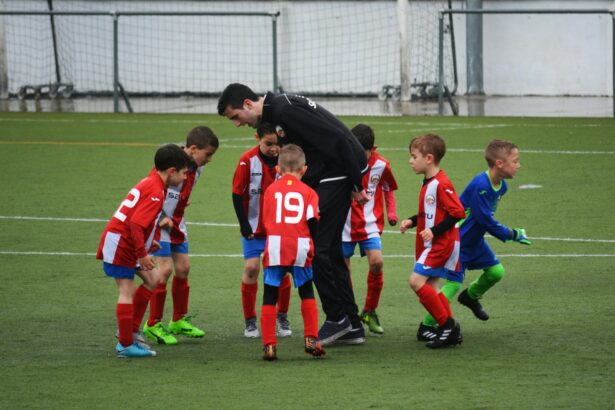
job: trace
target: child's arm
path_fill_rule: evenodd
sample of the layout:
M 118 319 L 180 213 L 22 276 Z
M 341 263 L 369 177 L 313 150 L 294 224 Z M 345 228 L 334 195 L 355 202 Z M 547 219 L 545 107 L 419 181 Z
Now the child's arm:
M 243 197 L 234 193 L 233 192 L 232 197 L 234 209 L 240 226 L 240 231 L 242 236 L 247 239 L 250 240 L 254 238 L 253 232 L 249 222 L 245 214 L 243 206 Z
M 491 210 L 491 206 L 485 195 L 481 195 L 478 190 L 470 197 L 470 212 L 476 222 L 480 225 L 491 235 L 504 242 L 511 240 L 514 240 L 515 236 L 514 230 L 496 220 Z
M 403 235 L 407 230 L 412 228 L 416 226 L 418 217 L 418 215 L 414 215 L 402 221 L 400 225 L 400 231 Z
M 396 202 L 394 194 L 394 191 L 383 190 L 384 195 L 388 221 L 391 226 L 395 226 L 398 222 L 398 218 L 396 210 Z

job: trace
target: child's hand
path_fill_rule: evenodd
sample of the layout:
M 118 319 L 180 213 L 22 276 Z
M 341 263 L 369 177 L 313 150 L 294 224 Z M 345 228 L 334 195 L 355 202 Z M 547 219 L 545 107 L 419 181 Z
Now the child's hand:
M 398 221 L 397 218 L 391 219 L 393 218 L 389 218 L 388 221 L 390 226 L 394 226 L 396 225 Z
M 166 216 L 162 218 L 158 224 L 161 229 L 168 229 L 168 230 L 172 229 L 173 225 L 173 222 L 171 218 L 167 216 Z
M 145 270 L 147 271 L 151 270 L 155 268 L 155 261 L 153 256 L 148 255 L 146 256 L 138 259 L 138 260 L 141 270 Z
M 151 245 L 149 250 L 148 253 L 152 254 L 160 250 L 161 246 L 159 242 L 154 240 Z
M 409 229 L 413 228 L 413 221 L 410 219 L 405 219 L 401 222 L 400 227 L 400 231 L 402 234 L 406 232 Z
M 432 240 L 434 236 L 433 233 L 430 228 L 428 228 L 424 230 L 419 234 L 424 242 L 427 242 Z

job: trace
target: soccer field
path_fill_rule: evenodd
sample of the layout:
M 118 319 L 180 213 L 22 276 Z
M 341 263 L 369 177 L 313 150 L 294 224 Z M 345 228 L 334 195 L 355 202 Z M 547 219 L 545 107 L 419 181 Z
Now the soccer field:
M 330 347 L 321 361 L 304 354 L 299 298 L 293 291 L 289 315 L 294 331 L 293 337 L 279 340 L 277 363 L 261 361 L 261 342 L 244 338 L 240 291 L 242 266 L 240 235 L 231 203 L 231 178 L 239 156 L 255 144 L 251 128 L 235 128 L 223 117 L 207 115 L 50 114 L 0 113 L 0 170 L 5 191 L 0 206 L 0 329 L 1 387 L 0 408 L 86 408 L 90 409 L 161 408 L 341 408 L 539 409 L 550 408 L 612 408 L 615 397 L 615 287 L 613 283 L 615 249 L 615 123 L 613 119 L 384 117 L 342 117 L 349 127 L 361 121 L 374 127 L 379 152 L 390 161 L 400 188 L 396 194 L 399 217 L 415 214 L 421 177 L 410 172 L 407 147 L 411 137 L 435 131 L 446 140 L 448 151 L 441 164 L 460 193 L 473 176 L 487 168 L 481 152 L 491 138 L 509 139 L 520 145 L 522 166 L 498 208 L 497 219 L 510 226 L 526 228 L 532 247 L 487 239 L 507 270 L 505 278 L 482 299 L 492 319 L 482 323 L 455 301 L 451 308 L 461 324 L 464 340 L 460 347 L 431 351 L 414 338 L 424 310 L 406 284 L 414 252 L 414 233 L 401 235 L 396 228 L 386 227 L 383 237 L 385 284 L 378 313 L 386 333 L 381 337 L 369 335 L 364 346 Z M 162 143 L 184 141 L 186 133 L 197 124 L 210 126 L 221 140 L 220 148 L 194 190 L 187 213 L 192 261 L 190 307 L 196 324 L 207 332 L 204 339 L 181 339 L 177 346 L 155 346 L 158 357 L 141 360 L 117 360 L 114 353 L 116 287 L 94 257 L 102 230 L 125 195 L 152 168 L 154 151 Z M 366 261 L 353 258 L 355 292 L 360 309 L 365 298 Z M 171 302 L 167 299 L 165 318 L 170 318 Z M 478 272 L 470 271 L 466 280 L 474 280 Z

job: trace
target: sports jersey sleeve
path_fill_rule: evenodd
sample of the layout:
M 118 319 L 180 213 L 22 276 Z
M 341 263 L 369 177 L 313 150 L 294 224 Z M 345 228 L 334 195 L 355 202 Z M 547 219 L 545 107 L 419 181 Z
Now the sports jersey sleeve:
M 388 192 L 394 191 L 398 189 L 398 186 L 389 163 L 387 162 L 381 178 L 381 184 L 383 191 Z
M 448 215 L 459 220 L 465 217 L 465 212 L 464 208 L 459 199 L 451 183 L 444 184 L 438 184 L 438 198 L 439 206 L 446 211 Z
M 232 190 L 233 193 L 239 195 L 244 195 L 246 191 L 249 186 L 250 180 L 250 166 L 249 161 L 242 157 L 238 163 L 233 177 Z
M 511 230 L 506 226 L 502 224 L 494 218 L 488 198 L 484 193 L 486 191 L 476 190 L 473 195 L 470 196 L 469 201 L 469 206 L 471 214 L 477 224 L 481 225 L 490 234 L 503 242 L 511 239 Z
M 147 230 L 152 223 L 158 216 L 162 208 L 162 201 L 164 200 L 164 196 L 161 197 L 162 192 L 155 192 L 149 187 L 143 187 L 141 191 L 139 200 L 136 205 L 131 218 L 131 223 L 138 225 Z

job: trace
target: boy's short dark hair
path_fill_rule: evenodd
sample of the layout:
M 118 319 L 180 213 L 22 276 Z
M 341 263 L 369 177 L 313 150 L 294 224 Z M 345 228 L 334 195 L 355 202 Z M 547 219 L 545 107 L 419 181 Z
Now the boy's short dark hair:
M 284 146 L 280 150 L 278 160 L 278 165 L 283 172 L 298 172 L 305 165 L 306 161 L 304 152 L 300 146 L 293 144 L 289 144 Z
M 261 122 L 257 127 L 256 131 L 259 138 L 263 138 L 266 135 L 274 134 L 277 135 L 276 129 L 275 128 L 272 124 L 265 122 Z
M 217 137 L 209 127 L 203 126 L 197 126 L 191 130 L 188 134 L 186 138 L 186 147 L 197 146 L 198 149 L 203 149 L 208 147 L 212 147 L 217 149 L 219 145 L 219 141 Z
M 428 134 L 412 139 L 409 145 L 409 150 L 416 149 L 425 157 L 428 153 L 433 155 L 435 164 L 438 165 L 440 161 L 444 156 L 446 152 L 446 146 L 444 140 L 439 136 L 435 134 Z
M 229 107 L 233 109 L 238 109 L 243 107 L 243 102 L 247 99 L 254 101 L 258 101 L 258 96 L 246 85 L 238 83 L 232 83 L 227 86 L 219 97 L 217 108 L 219 115 L 224 115 L 224 111 Z
M 373 130 L 370 126 L 361 123 L 357 125 L 351 129 L 352 134 L 356 137 L 365 150 L 371 150 L 374 146 L 375 138 Z
M 157 149 L 154 160 L 156 170 L 160 171 L 164 171 L 170 168 L 174 168 L 177 170 L 187 168 L 190 162 L 190 158 L 182 148 L 175 144 L 167 144 Z
M 489 167 L 495 166 L 495 161 L 499 159 L 500 160 L 505 160 L 511 153 L 513 149 L 518 149 L 518 146 L 513 143 L 509 141 L 503 140 L 494 139 L 490 141 L 485 150 L 485 158 L 487 162 Z

